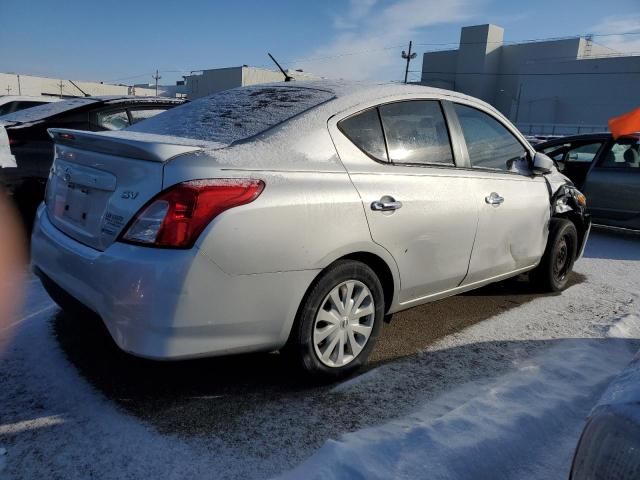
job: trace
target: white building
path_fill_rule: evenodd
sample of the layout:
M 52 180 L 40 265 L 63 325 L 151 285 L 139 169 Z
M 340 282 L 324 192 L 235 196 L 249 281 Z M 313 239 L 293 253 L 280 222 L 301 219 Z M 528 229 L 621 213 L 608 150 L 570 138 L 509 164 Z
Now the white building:
M 606 130 L 607 120 L 640 106 L 640 56 L 627 56 L 595 43 L 589 38 L 578 38 L 511 44 L 503 42 L 504 29 L 494 25 L 480 25 L 462 28 L 459 49 L 425 53 L 423 57 L 421 84 L 454 90 L 478 97 L 492 104 L 515 123 L 526 133 L 570 133 Z
M 9 73 L 0 73 L 0 95 L 56 96 L 71 96 L 122 95 L 155 96 L 155 88 L 136 88 L 125 85 L 106 84 L 99 82 L 77 81 L 66 79 L 42 77 Z
M 184 91 L 189 99 L 193 99 L 209 95 L 220 91 L 243 86 L 265 83 L 278 82 L 284 81 L 284 76 L 280 71 L 276 71 L 253 67 L 245 66 L 203 70 L 195 74 L 189 75 L 184 77 L 185 80 Z M 319 78 L 300 71 L 293 71 L 287 70 L 287 74 L 292 77 L 297 81 L 318 79 Z

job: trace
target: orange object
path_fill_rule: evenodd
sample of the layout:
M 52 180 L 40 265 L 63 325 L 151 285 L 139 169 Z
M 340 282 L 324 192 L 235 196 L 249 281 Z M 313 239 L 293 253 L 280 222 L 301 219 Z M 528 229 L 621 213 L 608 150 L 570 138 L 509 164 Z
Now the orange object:
M 609 129 L 615 139 L 621 136 L 638 132 L 640 132 L 640 108 L 636 108 L 636 109 L 617 117 L 612 118 L 608 122 Z

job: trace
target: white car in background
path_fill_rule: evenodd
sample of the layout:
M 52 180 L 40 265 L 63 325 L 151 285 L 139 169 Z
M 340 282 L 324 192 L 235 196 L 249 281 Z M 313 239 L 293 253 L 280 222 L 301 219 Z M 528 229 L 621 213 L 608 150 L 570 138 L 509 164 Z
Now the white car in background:
M 59 97 L 39 96 L 29 96 L 9 95 L 5 95 L 0 97 L 0 117 L 12 113 L 29 108 L 47 103 L 57 102 L 61 100 Z
M 310 373 L 333 376 L 345 374 L 365 363 L 386 315 L 530 271 L 535 284 L 546 291 L 562 291 L 587 239 L 590 221 L 584 214 L 585 198 L 556 170 L 551 159 L 536 152 L 508 120 L 486 103 L 458 93 L 418 86 L 299 82 L 232 89 L 180 106 L 119 132 L 96 133 L 57 128 L 48 130 L 55 141 L 55 158 L 48 182 L 45 203 L 39 207 L 32 240 L 32 263 L 46 288 L 62 307 L 82 304 L 103 319 L 116 343 L 124 350 L 149 359 L 173 359 L 281 349 Z

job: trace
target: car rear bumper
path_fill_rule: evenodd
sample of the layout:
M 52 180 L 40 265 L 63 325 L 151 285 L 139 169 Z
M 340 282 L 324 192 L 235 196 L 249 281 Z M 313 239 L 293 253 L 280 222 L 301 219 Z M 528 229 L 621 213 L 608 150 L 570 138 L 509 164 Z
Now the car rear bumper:
M 173 250 L 146 248 L 117 242 L 102 252 L 86 246 L 67 236 L 50 223 L 43 207 L 38 210 L 32 238 L 32 263 L 35 271 L 44 279 L 43 284 L 63 304 L 62 298 L 73 299 L 101 317 L 114 340 L 123 350 L 138 356 L 156 359 L 174 359 L 276 349 L 285 343 L 302 297 L 318 271 L 277 272 L 254 275 L 228 275 L 197 249 Z

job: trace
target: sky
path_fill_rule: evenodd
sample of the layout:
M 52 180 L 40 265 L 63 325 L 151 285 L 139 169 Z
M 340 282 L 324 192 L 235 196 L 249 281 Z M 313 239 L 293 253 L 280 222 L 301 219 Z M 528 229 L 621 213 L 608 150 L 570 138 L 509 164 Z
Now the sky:
M 285 68 L 301 68 L 305 71 L 333 78 L 389 80 L 400 80 L 404 74 L 404 62 L 399 55 L 412 39 L 419 56 L 412 62 L 410 79 L 419 80 L 423 51 L 456 48 L 462 26 L 492 23 L 505 27 L 505 41 L 514 41 L 594 33 L 594 41 L 622 51 L 640 53 L 640 0 L 358 0 L 270 1 L 246 0 L 225 1 L 190 0 L 182 2 L 163 0 L 56 0 L 0 0 L 0 71 L 73 79 L 127 84 L 153 82 L 152 76 L 158 68 L 162 77 L 159 84 L 169 84 L 194 70 L 244 65 L 274 68 L 266 53 L 271 52 Z

